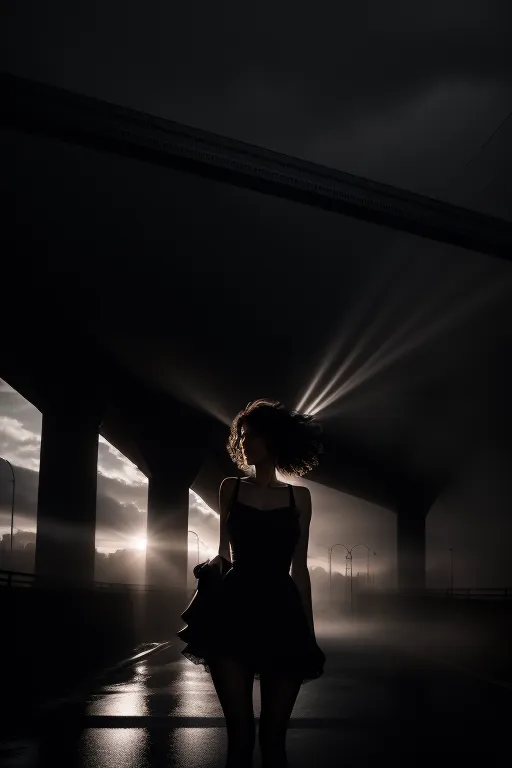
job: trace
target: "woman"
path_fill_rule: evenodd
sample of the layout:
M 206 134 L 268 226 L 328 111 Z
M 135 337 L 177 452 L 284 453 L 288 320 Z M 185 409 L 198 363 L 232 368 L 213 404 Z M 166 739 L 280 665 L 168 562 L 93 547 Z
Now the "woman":
M 201 608 L 202 618 L 188 608 L 181 616 L 190 624 L 178 633 L 187 644 L 181 653 L 196 664 L 201 663 L 210 674 L 225 716 L 228 738 L 227 768 L 244 768 L 251 765 L 255 742 L 255 726 L 252 695 L 254 678 L 260 679 L 261 707 L 258 737 L 264 768 L 287 766 L 284 737 L 301 684 L 322 676 L 325 657 L 315 639 L 307 556 L 311 507 L 310 491 L 305 487 L 289 485 L 278 480 L 276 474 L 302 476 L 317 464 L 322 448 L 316 437 L 320 429 L 310 416 L 287 410 L 277 401 L 259 400 L 251 403 L 236 416 L 231 426 L 227 449 L 238 468 L 252 473 L 242 478 L 227 477 L 220 486 L 220 535 L 218 556 L 204 565 L 209 569 L 218 569 L 220 588 L 210 600 L 208 616 Z

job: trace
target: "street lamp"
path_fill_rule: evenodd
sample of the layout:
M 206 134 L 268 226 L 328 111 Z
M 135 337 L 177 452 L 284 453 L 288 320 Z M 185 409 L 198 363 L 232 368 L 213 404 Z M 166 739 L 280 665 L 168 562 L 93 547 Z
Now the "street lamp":
M 369 587 L 370 579 L 369 580 L 370 573 L 370 552 L 372 551 L 368 545 L 364 544 L 356 544 L 351 548 L 350 552 L 352 552 L 352 550 L 358 546 L 363 546 L 367 548 L 367 584 Z M 376 555 L 376 552 L 373 552 L 374 556 Z
M 9 467 L 11 471 L 12 477 L 12 486 L 11 509 L 11 524 L 10 547 L 10 567 L 12 570 L 13 556 L 13 545 L 14 523 L 14 516 L 15 494 L 15 473 L 12 464 L 6 459 L 0 456 L 0 460 L 4 461 Z
M 200 543 L 199 536 L 195 531 L 189 530 L 188 532 L 190 535 L 190 533 L 194 534 L 197 538 L 197 564 L 199 564 L 200 556 Z
M 335 546 L 340 546 L 344 547 L 347 553 L 346 557 L 347 559 L 347 570 L 348 568 L 348 560 L 351 559 L 351 554 L 349 549 L 345 545 L 341 544 L 334 544 L 329 547 L 328 551 L 329 557 L 328 556 L 329 562 L 329 601 L 332 606 L 332 551 Z
M 350 610 L 353 611 L 353 593 L 352 570 L 352 550 L 358 546 L 363 546 L 367 548 L 367 581 L 369 584 L 369 555 L 372 550 L 365 544 L 359 544 L 353 545 L 350 549 L 342 544 L 334 544 L 329 549 L 329 601 L 332 606 L 332 551 L 335 546 L 340 546 L 344 547 L 347 553 L 346 556 L 346 576 L 350 578 Z M 376 551 L 372 554 L 376 555 Z

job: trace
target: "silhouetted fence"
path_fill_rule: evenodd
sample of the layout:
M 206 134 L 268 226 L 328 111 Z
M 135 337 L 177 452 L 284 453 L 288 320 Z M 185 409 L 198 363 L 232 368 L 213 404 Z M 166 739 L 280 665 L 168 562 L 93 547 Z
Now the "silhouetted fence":
M 357 591 L 357 595 L 367 596 L 373 594 L 379 599 L 386 596 L 427 597 L 444 597 L 456 599 L 475 600 L 482 600 L 503 601 L 512 600 L 512 587 L 479 587 L 457 588 L 431 588 L 411 590 L 397 588 L 379 589 L 359 587 Z
M 64 580 L 60 581 L 50 581 L 41 577 L 28 573 L 4 570 L 0 570 L 0 587 L 20 587 L 43 588 L 54 587 L 61 589 L 68 587 L 75 589 L 76 585 L 68 583 Z M 112 591 L 123 592 L 127 591 L 144 592 L 152 592 L 159 591 L 158 587 L 151 585 L 137 584 L 118 582 L 108 582 L 94 581 L 90 587 L 83 587 L 87 589 L 102 591 Z
M 446 597 L 462 599 L 485 600 L 512 600 L 512 588 L 457 588 L 453 589 L 447 588 L 445 589 L 428 589 L 426 593 L 433 595 L 437 595 L 442 597 Z

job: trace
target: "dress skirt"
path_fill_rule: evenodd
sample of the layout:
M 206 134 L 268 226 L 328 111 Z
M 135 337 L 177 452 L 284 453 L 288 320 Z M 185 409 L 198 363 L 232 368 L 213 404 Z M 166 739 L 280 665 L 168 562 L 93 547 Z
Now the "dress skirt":
M 215 583 L 201 584 L 201 575 L 197 591 L 189 605 L 181 615 L 187 625 L 176 634 L 186 645 L 181 652 L 186 658 L 210 672 L 209 661 L 219 657 L 228 657 L 238 659 L 253 668 L 255 678 L 259 679 L 262 671 L 283 677 L 299 678 L 303 684 L 323 675 L 325 657 L 309 627 L 300 594 L 294 581 L 287 572 L 272 573 L 270 569 L 238 568 L 230 568 L 223 578 L 219 574 Z

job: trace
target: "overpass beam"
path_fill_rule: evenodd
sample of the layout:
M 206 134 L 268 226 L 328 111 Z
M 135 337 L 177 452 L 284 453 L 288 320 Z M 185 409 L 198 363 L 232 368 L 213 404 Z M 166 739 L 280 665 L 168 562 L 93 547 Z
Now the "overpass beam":
M 83 400 L 72 402 L 66 398 L 57 404 L 53 402 L 43 414 L 38 494 L 35 572 L 37 576 L 82 586 L 90 585 L 94 580 L 98 444 L 100 417 L 99 408 L 89 404 L 85 396 Z

